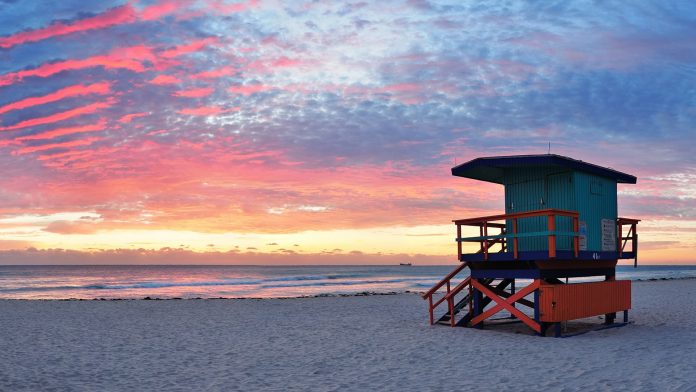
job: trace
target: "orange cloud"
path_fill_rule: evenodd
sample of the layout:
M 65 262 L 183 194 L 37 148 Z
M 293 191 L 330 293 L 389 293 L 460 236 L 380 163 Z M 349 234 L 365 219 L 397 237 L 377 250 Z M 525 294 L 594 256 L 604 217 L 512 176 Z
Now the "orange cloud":
M 9 48 L 16 45 L 43 40 L 49 38 L 73 33 L 86 31 L 103 28 L 125 23 L 130 23 L 135 21 L 136 17 L 134 9 L 128 4 L 122 6 L 116 7 L 96 16 L 75 21 L 74 23 L 68 23 L 56 22 L 47 27 L 18 33 L 4 38 L 0 38 L 0 47 L 5 48 Z
M 7 131 L 41 125 L 62 121 L 68 119 L 86 114 L 90 114 L 109 107 L 113 105 L 113 101 L 109 101 L 105 102 L 98 102 L 66 111 L 53 114 L 45 117 L 35 118 L 28 120 L 26 120 L 10 126 L 0 127 L 0 131 Z
M 49 232 L 60 234 L 90 234 L 94 233 L 98 231 L 97 224 L 90 222 L 80 222 L 64 221 L 61 220 L 52 222 L 42 230 Z
M 13 102 L 4 106 L 0 107 L 0 114 L 3 114 L 13 110 L 18 110 L 30 107 L 58 101 L 65 98 L 88 95 L 89 94 L 108 94 L 110 91 L 110 83 L 106 82 L 101 83 L 96 83 L 89 85 L 76 85 L 67 87 L 48 94 L 43 96 L 26 98 L 19 101 Z

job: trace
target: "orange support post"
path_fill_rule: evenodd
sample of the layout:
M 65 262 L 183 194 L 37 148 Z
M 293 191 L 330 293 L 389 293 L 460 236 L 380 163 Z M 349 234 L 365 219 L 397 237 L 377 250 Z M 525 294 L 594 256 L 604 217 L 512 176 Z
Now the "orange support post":
M 548 239 L 548 244 L 549 258 L 556 258 L 556 238 L 555 234 L 549 234 Z M 548 232 L 555 232 L 555 214 L 550 214 L 547 216 L 548 220 Z
M 578 235 L 579 227 L 579 221 L 578 217 L 573 216 L 573 231 L 575 234 L 573 237 L 573 241 L 574 257 L 578 259 L 579 253 L 579 233 Z
M 458 256 L 458 261 L 461 261 L 462 252 L 461 231 L 461 225 L 459 224 L 457 224 L 457 236 Z

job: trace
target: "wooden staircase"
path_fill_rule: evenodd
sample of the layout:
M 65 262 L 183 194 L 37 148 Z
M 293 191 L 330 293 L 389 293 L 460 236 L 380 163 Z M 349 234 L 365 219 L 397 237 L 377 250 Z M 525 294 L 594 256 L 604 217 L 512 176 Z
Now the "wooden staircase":
M 463 298 L 456 303 L 452 308 L 452 310 L 449 310 L 435 322 L 436 324 L 447 325 L 451 325 L 451 311 L 456 316 L 463 310 L 466 312 L 462 318 L 455 322 L 455 326 L 465 326 L 471 320 L 473 313 L 472 302 L 473 300 L 471 292 L 466 292 Z M 492 279 L 486 279 L 484 280 L 488 285 L 494 280 Z
M 450 281 L 468 267 L 468 263 L 464 262 L 457 267 L 429 290 L 421 296 L 429 301 L 429 317 L 431 325 L 436 324 L 455 326 L 466 326 L 469 321 L 473 318 L 473 295 L 471 283 L 471 278 L 467 277 L 452 289 Z M 481 247 L 477 253 L 488 253 L 491 247 L 495 245 L 500 245 L 499 253 L 505 252 L 508 248 L 504 236 L 493 240 L 482 242 Z M 448 305 L 448 311 L 436 321 L 434 318 L 434 310 L 445 301 Z M 513 281 L 509 280 L 503 280 L 495 288 L 501 295 L 509 297 L 511 294 L 503 290 Z M 433 297 L 442 287 L 446 287 L 446 291 L 441 298 L 434 300 Z M 506 230 L 504 224 L 500 225 L 491 225 L 501 230 L 501 235 L 505 236 Z M 481 310 L 491 302 L 490 298 L 484 298 L 481 304 Z M 464 297 L 456 301 L 454 297 L 465 289 L 467 289 L 464 294 Z M 466 310 L 466 314 L 457 322 L 456 317 L 462 310 Z M 494 279 L 484 279 L 480 281 L 487 285 L 493 283 Z M 457 234 L 461 237 L 461 232 Z

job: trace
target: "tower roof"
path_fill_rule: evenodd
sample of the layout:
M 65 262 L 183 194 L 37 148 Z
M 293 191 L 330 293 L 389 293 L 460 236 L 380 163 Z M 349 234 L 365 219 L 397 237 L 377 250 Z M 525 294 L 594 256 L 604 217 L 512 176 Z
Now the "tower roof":
M 584 172 L 615 180 L 619 183 L 635 184 L 637 180 L 636 177 L 613 169 L 600 166 L 567 157 L 554 154 L 543 154 L 539 155 L 523 155 L 507 156 L 485 157 L 477 158 L 468 162 L 456 166 L 451 169 L 453 175 L 473 179 L 501 184 L 503 183 L 503 175 L 505 169 L 509 169 L 525 167 L 555 167 L 562 168 Z

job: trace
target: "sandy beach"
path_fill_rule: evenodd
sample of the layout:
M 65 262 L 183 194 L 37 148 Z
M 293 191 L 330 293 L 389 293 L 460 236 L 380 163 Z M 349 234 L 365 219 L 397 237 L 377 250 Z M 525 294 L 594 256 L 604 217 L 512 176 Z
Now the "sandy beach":
M 637 390 L 692 391 L 696 380 L 696 322 L 692 316 L 696 311 L 696 279 L 634 283 L 630 326 L 590 332 L 568 338 L 542 338 L 503 327 L 480 330 L 427 325 L 426 303 L 416 294 L 290 299 L 242 300 L 96 301 L 0 301 L 0 326 L 3 335 L 0 345 L 0 391 L 40 390 L 109 391 L 135 390 L 202 391 L 341 391 L 532 390 Z

